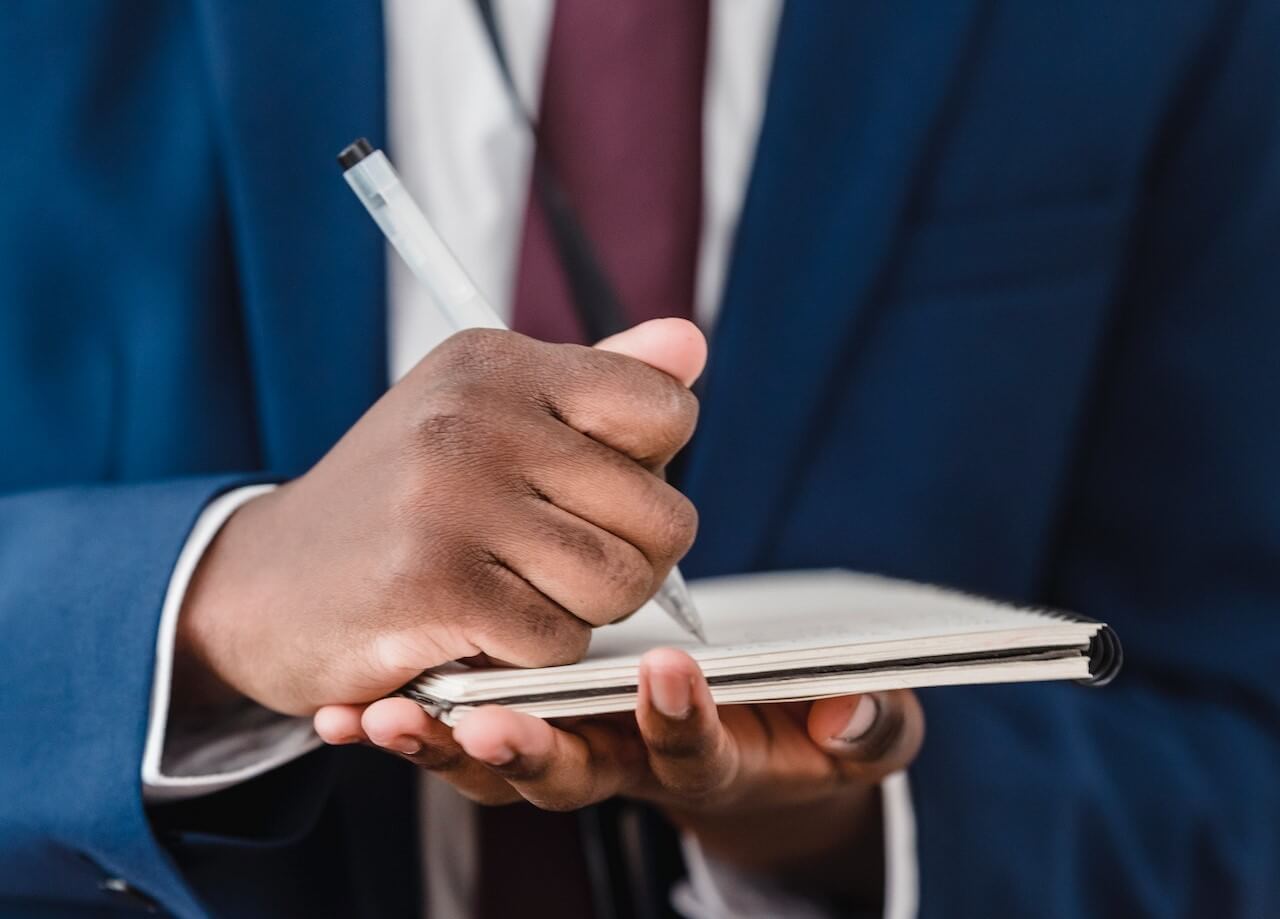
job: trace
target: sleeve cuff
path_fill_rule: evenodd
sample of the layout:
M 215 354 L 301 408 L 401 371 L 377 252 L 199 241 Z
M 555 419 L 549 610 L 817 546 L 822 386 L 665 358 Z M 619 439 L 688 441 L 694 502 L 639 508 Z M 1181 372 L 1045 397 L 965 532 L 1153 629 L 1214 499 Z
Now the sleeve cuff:
M 915 815 L 908 774 L 904 771 L 889 776 L 881 784 L 885 855 L 885 902 L 884 919 L 916 919 L 919 903 L 919 871 Z
M 709 858 L 693 836 L 685 835 L 682 844 L 689 877 L 674 889 L 671 902 L 678 913 L 688 919 L 730 919 L 743 916 L 769 916 L 781 919 L 834 919 L 829 910 L 803 896 Z M 907 775 L 901 771 L 889 777 L 881 785 L 885 856 L 885 898 L 884 919 L 916 919 L 919 892 L 914 810 Z
M 141 770 L 144 801 L 148 803 L 175 801 L 209 794 L 246 781 L 297 758 L 320 744 L 307 719 L 289 718 L 250 703 L 234 717 L 214 725 L 169 724 L 169 710 L 176 626 L 186 590 L 202 555 L 227 519 L 242 505 L 276 486 L 255 485 L 234 489 L 211 502 L 196 521 L 172 571 L 162 607 L 155 649 L 155 664 L 146 741 Z

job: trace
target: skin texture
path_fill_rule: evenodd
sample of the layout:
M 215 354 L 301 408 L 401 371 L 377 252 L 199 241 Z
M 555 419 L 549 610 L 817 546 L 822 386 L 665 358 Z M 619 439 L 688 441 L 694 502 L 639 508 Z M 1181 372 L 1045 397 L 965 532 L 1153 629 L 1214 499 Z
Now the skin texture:
M 393 691 L 427 667 L 476 655 L 525 667 L 571 663 L 585 653 L 591 629 L 630 614 L 647 599 L 694 540 L 698 515 L 688 500 L 656 475 L 692 435 L 698 403 L 685 384 L 701 371 L 706 345 L 695 327 L 680 320 L 660 320 L 632 330 L 602 348 L 544 344 L 511 332 L 476 330 L 457 334 L 435 349 L 368 411 L 310 471 L 235 512 L 199 565 L 179 618 L 178 660 L 185 678 L 175 690 L 196 705 L 242 695 L 283 714 L 310 715 L 322 704 L 372 701 Z M 648 364 L 626 354 L 626 349 L 657 350 L 663 353 Z
M 789 704 L 716 707 L 696 663 L 674 649 L 653 650 L 642 662 L 635 713 L 549 723 L 491 705 L 449 730 L 407 699 L 384 697 L 430 666 L 463 658 L 539 667 L 576 661 L 585 652 L 591 629 L 624 618 L 652 594 L 695 537 L 697 518 L 691 503 L 662 480 L 662 469 L 693 433 L 698 405 L 688 389 L 705 362 L 706 343 L 695 327 L 681 320 L 655 320 L 588 348 L 540 343 L 511 332 L 461 332 L 435 350 L 382 398 L 312 470 L 236 511 L 202 558 L 179 619 L 173 704 L 177 710 L 214 709 L 251 700 L 282 713 L 313 716 L 317 733 L 329 744 L 373 744 L 438 775 L 478 802 L 492 805 L 524 800 L 553 811 L 576 809 L 618 794 L 654 802 L 720 859 L 859 904 L 879 902 L 882 879 L 878 782 L 913 759 L 923 738 L 923 717 L 913 693 L 899 692 Z
M 492 806 L 524 800 L 549 810 L 572 810 L 620 794 L 658 804 L 677 825 L 697 836 L 706 850 L 724 861 L 860 907 L 874 907 L 882 897 L 883 867 L 878 782 L 910 763 L 923 741 L 924 719 L 915 695 L 907 690 L 802 703 L 716 707 L 695 661 L 675 649 L 658 649 L 644 656 L 641 667 L 636 713 L 566 720 L 553 724 L 492 705 L 472 712 L 452 731 L 404 698 L 383 699 L 366 706 L 328 706 L 315 714 L 315 730 L 329 744 L 364 743 L 375 745 L 436 774 L 473 801 Z

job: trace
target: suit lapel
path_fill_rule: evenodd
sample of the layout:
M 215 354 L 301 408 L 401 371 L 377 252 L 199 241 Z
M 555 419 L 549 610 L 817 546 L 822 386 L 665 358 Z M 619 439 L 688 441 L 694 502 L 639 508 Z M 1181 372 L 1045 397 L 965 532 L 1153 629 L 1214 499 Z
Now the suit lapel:
M 884 2 L 855 4 L 788 3 L 782 18 L 756 163 L 746 198 L 705 387 L 703 419 L 684 483 L 716 535 L 697 544 L 687 561 L 691 572 L 707 573 L 756 567 L 820 418 L 823 395 L 843 361 L 850 360 L 862 320 L 956 70 L 970 45 L 982 0 Z M 200 0 L 222 136 L 231 211 L 266 466 L 281 473 L 298 473 L 325 451 L 385 387 L 385 257 L 382 239 L 339 177 L 332 157 L 352 138 L 365 133 L 377 144 L 386 128 L 381 5 L 315 2 L 296 15 L 275 4 L 237 4 Z
M 788 3 L 782 19 L 755 166 L 746 198 L 706 380 L 703 421 L 689 461 L 686 489 L 701 511 L 705 534 L 685 562 L 693 574 L 710 574 L 761 566 L 791 487 L 820 424 L 825 392 L 852 351 L 882 266 L 890 250 L 953 79 L 975 34 L 981 0 L 886 0 L 882 2 L 838 4 Z
M 298 473 L 320 456 L 386 387 L 384 247 L 379 234 L 343 182 L 333 157 L 359 134 L 381 142 L 385 121 L 381 4 L 314 2 L 304 5 L 200 1 L 224 150 L 230 213 L 258 405 L 264 464 L 274 472 Z

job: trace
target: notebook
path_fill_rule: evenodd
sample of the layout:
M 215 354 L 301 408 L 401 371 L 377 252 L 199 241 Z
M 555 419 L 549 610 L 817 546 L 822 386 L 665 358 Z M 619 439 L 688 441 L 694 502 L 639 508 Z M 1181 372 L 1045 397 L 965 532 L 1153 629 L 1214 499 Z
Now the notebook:
M 704 580 L 690 585 L 708 635 L 705 646 L 684 632 L 651 602 L 624 622 L 597 629 L 585 659 L 570 665 L 545 668 L 474 668 L 455 663 L 428 670 L 401 692 L 450 725 L 477 706 L 495 703 L 547 719 L 631 710 L 635 702 L 637 666 L 642 653 L 659 646 L 686 650 L 701 665 L 718 704 L 803 700 L 868 691 L 967 684 L 1062 680 L 1101 685 L 1114 677 L 1122 661 L 1119 640 L 1105 624 L 1070 613 L 1015 606 L 933 586 L 844 571 L 807 571 L 745 575 Z

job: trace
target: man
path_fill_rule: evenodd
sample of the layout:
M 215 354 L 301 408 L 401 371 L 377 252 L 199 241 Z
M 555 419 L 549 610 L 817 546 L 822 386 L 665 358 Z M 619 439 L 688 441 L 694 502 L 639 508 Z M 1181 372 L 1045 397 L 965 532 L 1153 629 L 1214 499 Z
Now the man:
M 1270 870 L 1280 850 L 1273 607 L 1280 579 L 1274 407 L 1280 193 L 1280 12 L 1273 3 L 1102 5 L 1064 11 L 1001 3 L 788 4 L 775 24 L 757 11 L 758 61 L 732 55 L 734 13 L 667 27 L 708 60 L 656 57 L 648 75 L 572 2 L 547 11 L 539 137 L 577 205 L 635 320 L 700 274 L 696 318 L 713 333 L 697 431 L 678 479 L 702 523 L 683 566 L 690 575 L 839 564 L 1078 610 L 1114 623 L 1130 651 L 1125 680 L 1100 694 L 1068 686 L 951 689 L 922 695 L 931 733 L 910 773 L 914 840 L 882 852 L 882 822 L 905 817 L 875 782 L 912 758 L 922 724 L 909 694 L 783 709 L 715 711 L 687 659 L 662 653 L 646 661 L 637 719 L 555 727 L 490 710 L 449 734 L 406 704 L 375 701 L 420 667 L 477 653 L 526 665 L 580 654 L 588 628 L 623 616 L 683 552 L 693 529 L 689 507 L 655 477 L 691 432 L 700 342 L 678 321 L 643 326 L 595 351 L 490 334 L 456 337 L 426 356 L 398 274 L 384 292 L 382 245 L 332 171 L 331 154 L 357 134 L 385 132 L 435 218 L 450 212 L 448 193 L 413 163 L 455 143 L 483 158 L 514 136 L 480 132 L 480 144 L 413 120 L 477 84 L 413 84 L 414 66 L 488 48 L 469 5 L 440 30 L 399 5 L 101 4 L 72 17 L 38 4 L 10 15 L 0 56 L 13 141 L 5 150 L 2 408 L 9 445 L 0 461 L 0 606 L 5 638 L 1 892 L 17 914 L 88 915 L 129 900 L 183 915 L 415 914 L 441 887 L 413 881 L 454 826 L 433 794 L 415 826 L 410 769 L 351 747 L 301 756 L 293 715 L 312 716 L 323 740 L 383 745 L 478 799 L 571 808 L 619 794 L 652 802 L 689 840 L 685 912 L 726 913 L 715 898 L 752 897 L 794 912 L 873 909 L 879 875 L 918 866 L 919 915 L 1272 915 L 1280 897 Z M 677 204 L 690 148 L 677 147 L 645 199 L 668 223 L 635 225 L 608 193 L 649 170 L 589 171 L 610 160 L 608 110 L 585 137 L 572 132 L 599 110 L 575 93 L 598 82 L 661 97 L 646 118 L 703 97 L 706 180 L 694 224 Z M 544 214 L 490 221 L 463 180 L 451 186 L 489 247 L 439 223 L 486 288 L 529 331 L 559 328 L 567 303 Z M 553 886 L 486 842 L 482 817 L 477 884 L 533 902 Z M 468 174 L 524 214 L 529 153 Z M 502 9 L 515 74 L 539 71 L 527 6 Z M 731 100 L 751 98 L 749 74 L 759 79 L 758 139 Z M 471 249 L 509 252 L 507 271 L 478 269 Z M 666 86 L 671 74 L 705 71 L 706 86 Z M 405 85 L 429 85 L 416 108 Z M 590 142 L 600 155 L 564 163 Z

